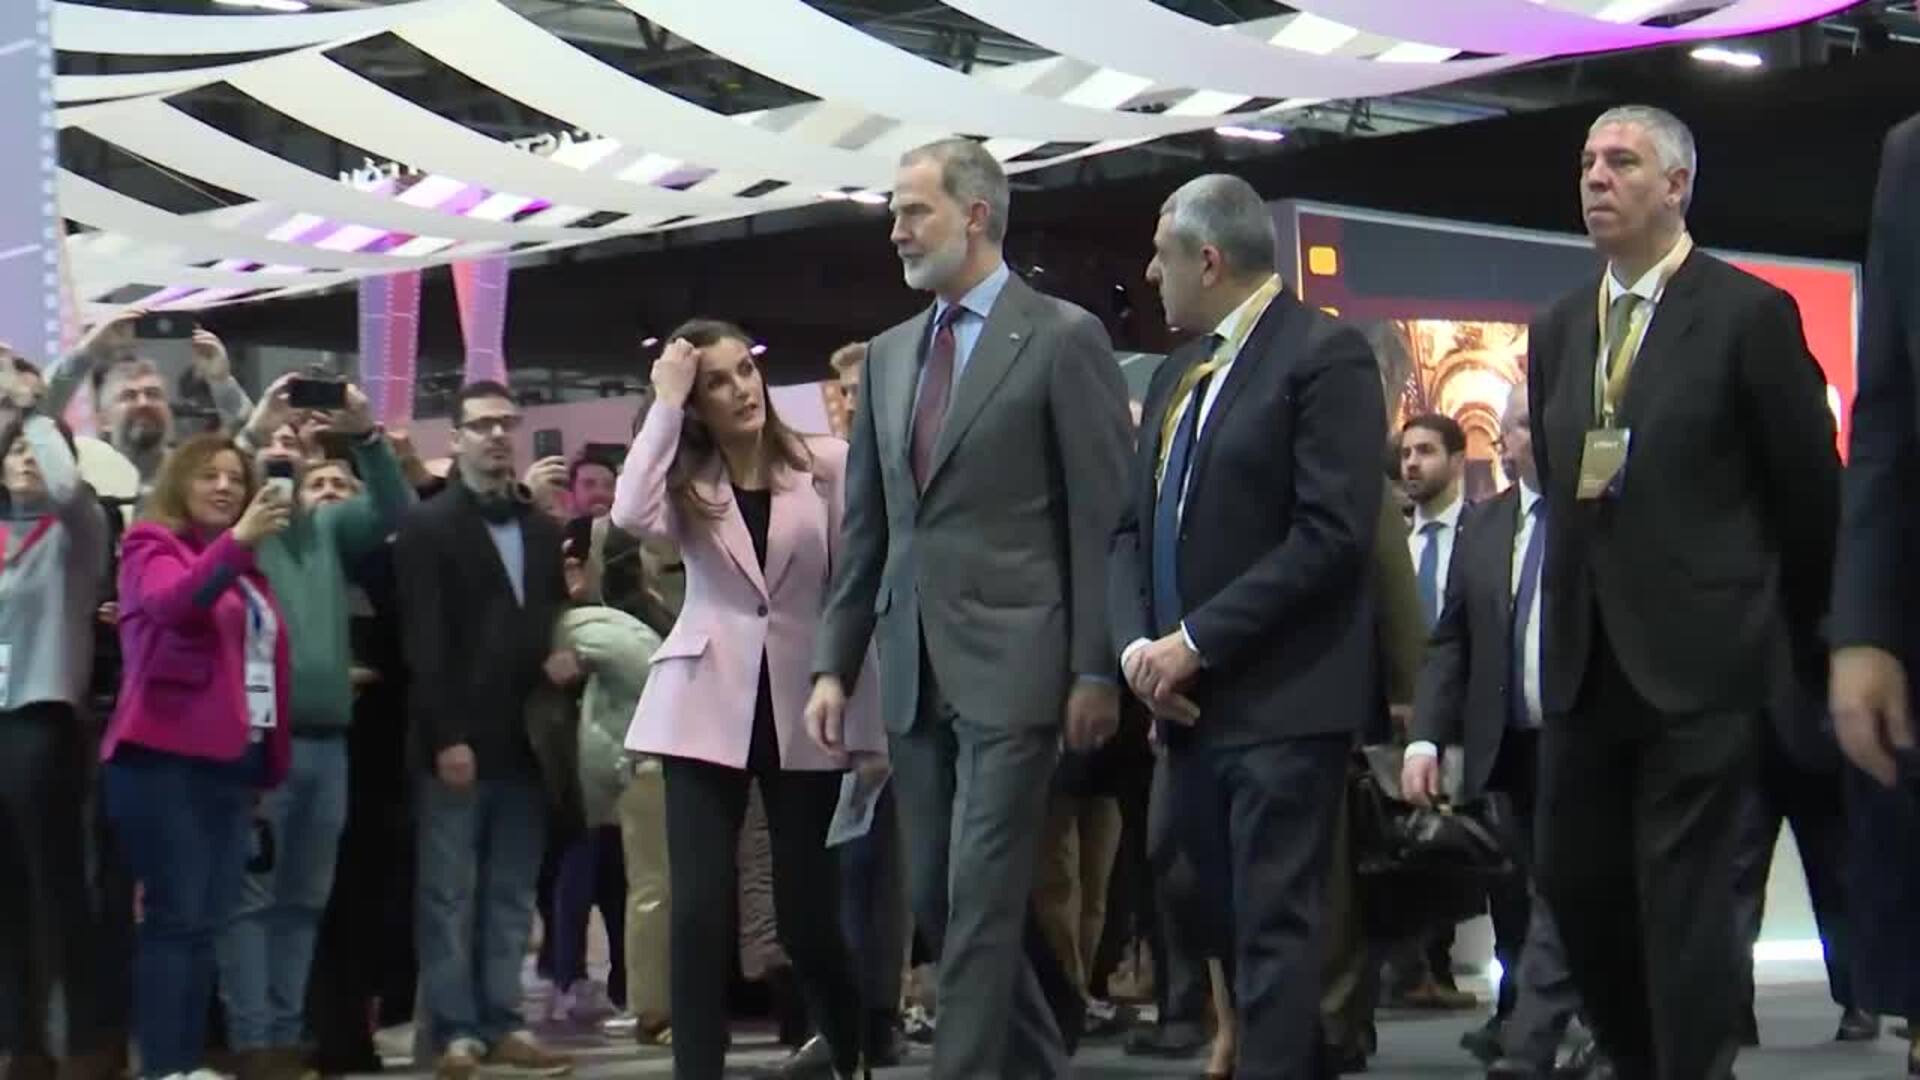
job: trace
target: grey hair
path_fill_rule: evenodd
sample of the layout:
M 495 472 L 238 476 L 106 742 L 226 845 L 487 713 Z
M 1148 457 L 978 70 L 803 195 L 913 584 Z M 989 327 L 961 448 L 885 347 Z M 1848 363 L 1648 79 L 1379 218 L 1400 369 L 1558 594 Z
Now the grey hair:
M 1010 201 L 1009 183 L 1000 162 L 977 141 L 965 138 L 951 138 L 923 145 L 905 153 L 900 160 L 902 167 L 929 161 L 940 165 L 942 186 L 946 193 L 964 206 L 978 200 L 987 206 L 986 238 L 995 245 L 1003 242 L 1008 228 Z
M 1686 187 L 1681 196 L 1681 210 L 1683 215 L 1690 206 L 1698 176 L 1697 152 L 1694 136 L 1685 123 L 1672 113 L 1656 107 L 1643 105 L 1627 105 L 1609 109 L 1600 115 L 1589 128 L 1589 137 L 1603 126 L 1618 124 L 1638 126 L 1645 131 L 1657 154 L 1662 171 L 1684 168 L 1688 175 Z
M 1275 269 L 1276 232 L 1271 211 L 1250 183 L 1232 174 L 1207 174 L 1189 181 L 1174 191 L 1161 206 L 1160 214 L 1170 219 L 1170 234 L 1194 252 L 1207 245 L 1219 251 L 1233 275 L 1242 277 L 1270 273 Z

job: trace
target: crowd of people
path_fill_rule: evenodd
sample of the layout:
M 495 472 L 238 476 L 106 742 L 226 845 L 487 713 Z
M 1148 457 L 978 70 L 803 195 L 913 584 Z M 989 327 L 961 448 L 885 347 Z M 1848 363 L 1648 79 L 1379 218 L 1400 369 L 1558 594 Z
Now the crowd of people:
M 1380 1007 L 1478 1009 L 1453 979 L 1454 903 L 1383 936 L 1363 861 L 1372 748 L 1392 748 L 1397 803 L 1487 814 L 1508 863 L 1468 904 L 1491 912 L 1503 977 L 1490 1016 L 1461 1039 L 1492 1077 L 1722 1078 L 1754 1040 L 1752 950 L 1774 839 L 1790 820 L 1807 864 L 1843 1040 L 1878 1038 L 1881 1014 L 1914 1016 L 1904 858 L 1862 853 L 1857 836 L 1912 837 L 1902 625 L 1875 596 L 1911 540 L 1890 506 L 1915 463 L 1907 314 L 1888 315 L 1913 238 L 1875 241 L 1845 530 L 1834 422 L 1791 297 L 1694 247 L 1684 224 L 1698 165 L 1686 126 L 1665 111 L 1629 106 L 1599 117 L 1580 156 L 1580 205 L 1605 271 L 1538 319 L 1495 446 L 1511 487 L 1470 506 L 1465 432 L 1438 413 L 1399 424 L 1367 337 L 1283 287 L 1267 203 L 1240 178 L 1207 174 L 1173 191 L 1153 223 L 1146 274 L 1185 341 L 1131 402 L 1102 323 L 1009 272 L 1007 177 L 975 141 L 942 140 L 903 157 L 891 197 L 893 247 L 930 308 L 833 356 L 847 408 L 832 434 L 798 433 L 778 416 L 750 333 L 725 321 L 693 319 L 664 339 L 626 456 L 516 461 L 523 416 L 509 387 L 477 381 L 458 392 L 448 470 L 436 476 L 349 384 L 330 408 L 300 407 L 302 372 L 246 395 L 217 337 L 196 333 L 188 385 L 171 389 L 119 317 L 48 371 L 0 357 L 0 746 L 0 1048 L 10 1077 L 285 1080 L 379 1070 L 374 1028 L 414 1020 L 417 1060 L 441 1078 L 565 1075 L 574 1060 L 533 1033 L 539 1021 L 603 1020 L 606 1035 L 669 1048 L 681 1080 L 725 1075 L 742 971 L 769 984 L 790 1054 L 769 1076 L 856 1077 L 929 1043 L 938 1080 L 1065 1077 L 1082 1038 L 1126 1032 L 1128 1053 L 1244 1080 L 1330 1076 L 1367 1067 Z M 90 392 L 105 444 L 139 480 L 124 498 L 99 494 L 63 413 Z M 875 799 L 872 827 L 830 847 L 828 830 L 848 792 Z M 1113 1003 L 1122 967 L 1153 997 L 1148 1021 Z M 610 937 L 608 980 L 589 978 L 593 909 Z M 551 991 L 529 1017 L 527 966 Z

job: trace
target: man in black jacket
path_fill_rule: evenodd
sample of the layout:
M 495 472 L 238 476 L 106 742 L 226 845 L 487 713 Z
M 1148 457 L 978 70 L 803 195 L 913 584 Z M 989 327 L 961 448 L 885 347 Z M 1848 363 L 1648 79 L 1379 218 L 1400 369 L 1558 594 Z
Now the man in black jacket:
M 1148 276 L 1159 288 L 1170 325 L 1200 336 L 1168 357 L 1149 388 L 1128 502 L 1110 557 L 1110 615 L 1126 681 L 1156 715 L 1167 749 L 1165 786 L 1179 845 L 1206 877 L 1202 892 L 1216 904 L 1210 928 L 1231 929 L 1205 945 L 1231 964 L 1240 1036 L 1234 1075 L 1264 1080 L 1313 1076 L 1321 1048 L 1317 1028 L 1329 852 L 1353 739 L 1376 702 L 1372 546 L 1381 508 L 1380 447 L 1385 439 L 1385 413 L 1374 358 L 1362 334 L 1288 296 L 1275 273 L 1272 215 L 1252 186 L 1236 177 L 1210 174 L 1183 185 L 1161 209 Z
M 1739 812 L 1754 775 L 1759 714 L 1768 697 L 1780 627 L 1788 629 L 1796 671 L 1817 681 L 1825 666 L 1819 631 L 1830 582 L 1840 472 L 1822 376 L 1806 345 L 1797 308 L 1788 294 L 1693 247 L 1684 223 L 1696 171 L 1692 136 L 1679 120 L 1660 110 L 1634 106 L 1604 113 L 1591 128 L 1581 160 L 1580 191 L 1587 228 L 1608 269 L 1557 304 L 1530 328 L 1529 383 L 1534 449 L 1547 511 L 1542 615 L 1543 761 L 1539 885 L 1560 926 L 1571 969 L 1601 1043 L 1623 1076 L 1717 1080 L 1728 1075 L 1734 1054 L 1738 943 L 1730 921 Z
M 427 770 L 420 791 L 419 953 L 425 1009 L 438 1059 L 439 1080 L 468 1080 L 482 1064 L 534 1075 L 557 1075 L 571 1070 L 569 1059 L 544 1049 L 523 1030 L 520 971 L 532 920 L 535 882 L 546 834 L 547 800 L 527 728 L 525 705 L 543 680 L 566 686 L 580 677 L 577 657 L 552 650 L 554 626 L 566 603 L 560 529 L 515 482 L 513 442 L 521 417 L 508 389 L 482 381 L 463 388 L 456 405 L 455 472 L 443 493 L 415 509 L 398 534 L 396 553 L 415 745 Z

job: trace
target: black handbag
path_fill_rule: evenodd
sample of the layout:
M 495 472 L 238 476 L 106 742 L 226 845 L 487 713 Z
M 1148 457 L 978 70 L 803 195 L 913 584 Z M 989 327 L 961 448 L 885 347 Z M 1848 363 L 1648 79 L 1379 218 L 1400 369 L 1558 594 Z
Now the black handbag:
M 1499 801 L 1484 799 L 1461 805 L 1446 804 L 1433 808 L 1417 807 L 1403 799 L 1399 783 L 1402 748 L 1391 745 L 1363 747 L 1361 766 L 1353 772 L 1349 794 L 1355 866 L 1360 881 L 1363 915 L 1370 937 L 1390 940 L 1412 936 L 1485 913 L 1487 887 L 1518 871 L 1505 837 L 1510 836 Z

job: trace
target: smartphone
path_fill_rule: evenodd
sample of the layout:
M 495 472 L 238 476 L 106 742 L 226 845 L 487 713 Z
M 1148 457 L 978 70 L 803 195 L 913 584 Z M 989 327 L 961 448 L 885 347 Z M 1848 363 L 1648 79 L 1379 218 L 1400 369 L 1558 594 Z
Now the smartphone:
M 275 838 L 270 822 L 263 818 L 256 817 L 253 821 L 245 872 L 252 875 L 262 875 L 272 872 L 277 862 L 277 854 Z
M 623 465 L 629 448 L 624 444 L 604 442 L 588 442 L 582 449 L 582 459 L 600 463 L 618 472 Z
M 532 438 L 532 452 L 535 462 L 548 458 L 564 456 L 564 443 L 562 430 L 556 428 L 549 428 L 535 431 Z
M 293 462 L 281 459 L 265 462 L 264 471 L 268 485 L 277 488 L 282 496 L 290 500 L 293 494 L 297 469 Z
M 298 377 L 289 381 L 287 385 L 289 404 L 295 409 L 336 410 L 344 408 L 346 404 L 346 382 L 334 379 Z
M 164 313 L 142 315 L 135 321 L 134 328 L 135 337 L 143 339 L 189 339 L 196 328 L 194 320 L 184 315 Z

